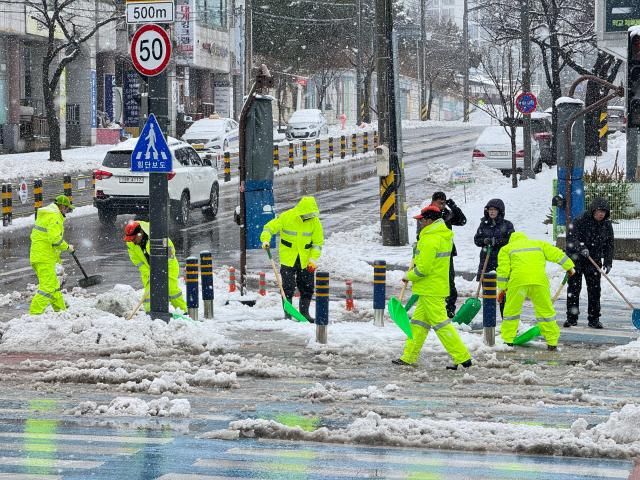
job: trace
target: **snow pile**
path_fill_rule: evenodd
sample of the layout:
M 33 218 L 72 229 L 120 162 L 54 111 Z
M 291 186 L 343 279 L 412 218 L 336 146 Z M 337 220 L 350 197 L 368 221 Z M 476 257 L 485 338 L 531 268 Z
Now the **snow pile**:
M 134 288 L 129 285 L 120 284 L 116 284 L 113 289 L 98 296 L 95 305 L 97 309 L 122 317 L 127 317 L 133 310 L 138 303 L 135 299 L 136 292 Z
M 640 339 L 637 339 L 625 345 L 621 345 L 613 347 L 605 351 L 600 354 L 600 359 L 614 361 L 624 363 L 640 363 Z
M 22 296 L 20 292 L 16 291 L 0 295 L 0 307 L 3 306 L 9 305 L 15 301 L 20 300 Z
M 174 399 L 170 401 L 168 397 L 164 397 L 146 402 L 140 398 L 130 397 L 116 397 L 107 405 L 99 405 L 95 402 L 91 401 L 87 401 L 83 402 L 76 407 L 64 413 L 77 416 L 86 415 L 129 416 L 189 417 L 191 411 L 191 407 L 190 402 L 186 399 Z
M 590 430 L 586 429 L 585 422 L 575 422 L 571 428 L 557 428 L 492 422 L 465 421 L 460 419 L 446 420 L 428 418 L 414 419 L 404 419 L 382 418 L 378 413 L 370 412 L 363 418 L 357 419 L 345 428 L 331 430 L 325 427 L 309 432 L 297 427 L 289 427 L 272 420 L 248 419 L 230 422 L 229 429 L 239 431 L 240 436 L 290 440 L 427 448 L 459 450 L 504 452 L 589 457 L 630 458 L 640 454 L 639 427 L 640 411 L 636 405 L 626 407 L 619 413 L 614 412 L 608 420 Z
M 348 390 L 342 390 L 334 383 L 325 383 L 327 384 L 316 383 L 313 387 L 301 390 L 301 397 L 309 399 L 313 402 L 321 402 L 325 403 L 334 402 L 342 400 L 359 400 L 388 399 L 390 393 L 398 389 L 396 385 L 389 384 L 382 390 L 375 386 L 371 385 L 365 388 Z

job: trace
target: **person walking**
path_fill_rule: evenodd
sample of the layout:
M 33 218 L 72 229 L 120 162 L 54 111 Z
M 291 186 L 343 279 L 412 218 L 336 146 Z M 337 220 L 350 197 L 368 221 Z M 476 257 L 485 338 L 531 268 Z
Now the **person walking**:
M 150 310 L 150 243 L 149 239 L 150 227 L 149 222 L 139 221 L 134 221 L 125 225 L 124 232 L 125 234 L 124 239 L 131 262 L 139 269 L 141 280 L 144 287 L 144 307 L 147 314 Z M 180 267 L 175 255 L 175 248 L 171 239 L 168 239 L 168 290 L 169 300 L 173 307 L 187 313 L 187 306 L 181 289 L 178 282 Z
M 411 329 L 414 339 L 407 339 L 402 356 L 391 362 L 398 365 L 415 365 L 419 357 L 421 349 L 432 327 L 446 350 L 452 358 L 454 363 L 446 368 L 456 370 L 459 364 L 466 368 L 472 366 L 471 356 L 448 317 L 446 309 L 446 298 L 449 294 L 449 279 L 450 261 L 453 245 L 453 233 L 446 225 L 442 217 L 442 211 L 434 205 L 428 205 L 415 217 L 418 221 L 419 236 L 413 266 L 403 278 L 403 282 L 412 282 L 412 293 L 419 296 L 416 309 L 411 320 Z
M 69 198 L 64 195 L 60 195 L 55 198 L 54 202 L 45 207 L 38 209 L 35 223 L 30 236 L 31 241 L 30 252 L 30 263 L 38 278 L 38 287 L 36 293 L 31 302 L 29 312 L 33 315 L 41 315 L 50 304 L 55 311 L 67 310 L 60 288 L 60 284 L 56 272 L 56 265 L 61 263 L 60 254 L 64 251 L 74 252 L 74 246 L 64 241 L 64 223 L 66 215 L 74 208 Z
M 498 265 L 498 254 L 501 248 L 508 243 L 510 235 L 515 231 L 512 222 L 505 219 L 505 207 L 504 202 L 500 199 L 491 199 L 487 203 L 484 209 L 484 215 L 481 219 L 480 224 L 474 237 L 474 242 L 476 246 L 481 247 L 479 263 L 477 274 L 477 279 L 479 282 L 486 255 L 487 247 L 491 247 L 490 254 L 486 270 L 488 272 L 495 271 Z
M 497 272 L 498 301 L 502 302 L 506 294 L 506 301 L 504 309 L 504 316 L 501 327 L 501 335 L 504 342 L 508 345 L 512 345 L 517 333 L 523 303 L 526 298 L 530 299 L 533 304 L 536 322 L 542 335 L 545 339 L 549 350 L 557 350 L 557 346 L 560 335 L 560 331 L 556 321 L 556 313 L 551 300 L 550 287 L 545 268 L 547 261 L 556 263 L 571 275 L 575 274 L 573 261 L 561 250 L 544 241 L 534 240 L 529 239 L 523 232 L 515 232 L 510 235 L 509 242 L 499 251 Z
M 589 257 L 608 274 L 612 268 L 614 249 L 614 234 L 610 218 L 610 206 L 605 198 L 595 198 L 590 204 L 588 209 L 569 226 L 567 236 L 567 246 L 566 251 L 575 263 L 576 274 L 569 279 L 567 297 L 567 319 L 564 323 L 564 327 L 576 326 L 578 322 L 580 294 L 582 287 L 582 276 L 584 276 L 587 285 L 588 305 L 588 326 L 597 329 L 603 328 L 600 318 L 601 275 L 599 270 L 590 262 Z
M 273 235 L 280 235 L 279 257 L 281 266 L 280 270 L 283 288 L 287 301 L 291 302 L 297 285 L 300 294 L 299 311 L 312 323 L 316 320 L 309 314 L 309 308 L 314 292 L 314 275 L 324 242 L 323 228 L 319 216 L 319 211 L 315 198 L 311 196 L 303 196 L 295 207 L 284 212 L 279 216 L 268 222 L 264 227 L 260 237 L 264 249 L 268 249 Z
M 443 213 L 443 218 L 447 227 L 451 230 L 453 226 L 464 226 L 467 220 L 463 212 L 456 204 L 453 199 L 447 199 L 445 192 L 437 191 L 432 196 L 432 204 L 438 207 Z M 449 319 L 455 317 L 457 297 L 458 297 L 455 282 L 455 277 L 454 258 L 457 254 L 455 243 L 453 243 L 452 250 L 452 254 L 450 258 L 449 283 L 450 293 L 447 298 L 446 303 L 446 310 Z

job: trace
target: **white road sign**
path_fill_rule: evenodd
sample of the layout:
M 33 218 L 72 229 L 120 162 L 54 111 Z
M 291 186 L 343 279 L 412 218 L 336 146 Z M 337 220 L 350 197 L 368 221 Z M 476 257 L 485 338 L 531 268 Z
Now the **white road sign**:
M 162 1 L 148 2 L 131 2 L 126 4 L 126 20 L 128 24 L 164 23 L 173 23 L 175 18 L 174 7 L 174 2 L 170 1 Z

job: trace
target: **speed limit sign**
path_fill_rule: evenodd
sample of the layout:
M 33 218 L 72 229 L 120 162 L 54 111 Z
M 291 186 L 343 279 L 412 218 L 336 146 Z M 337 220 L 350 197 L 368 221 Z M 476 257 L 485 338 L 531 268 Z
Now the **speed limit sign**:
M 166 31 L 158 25 L 154 24 L 147 24 L 138 29 L 135 33 L 132 40 L 130 52 L 133 64 L 137 71 L 141 74 L 147 76 L 155 76 L 163 72 L 169 62 L 171 54 L 171 45 L 169 37 Z

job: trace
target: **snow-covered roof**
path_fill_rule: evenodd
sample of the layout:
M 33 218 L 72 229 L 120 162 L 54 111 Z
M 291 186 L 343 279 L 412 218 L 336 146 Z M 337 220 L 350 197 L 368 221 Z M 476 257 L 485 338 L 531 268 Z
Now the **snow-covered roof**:
M 640 36 L 640 25 L 635 25 L 637 26 L 633 26 L 629 27 L 628 31 L 631 36 L 631 37 Z
M 584 103 L 582 100 L 570 97 L 561 97 L 556 100 L 555 105 L 558 106 L 561 104 L 575 104 L 584 105 Z
M 117 144 L 110 150 L 117 151 L 125 151 L 134 149 L 138 141 L 139 137 L 133 137 Z M 171 148 L 182 146 L 188 146 L 188 144 L 184 142 L 173 137 L 169 136 L 167 139 L 167 145 Z
M 531 118 L 534 119 L 547 119 L 551 117 L 551 114 L 545 111 L 546 112 L 542 112 L 536 111 L 531 113 Z

